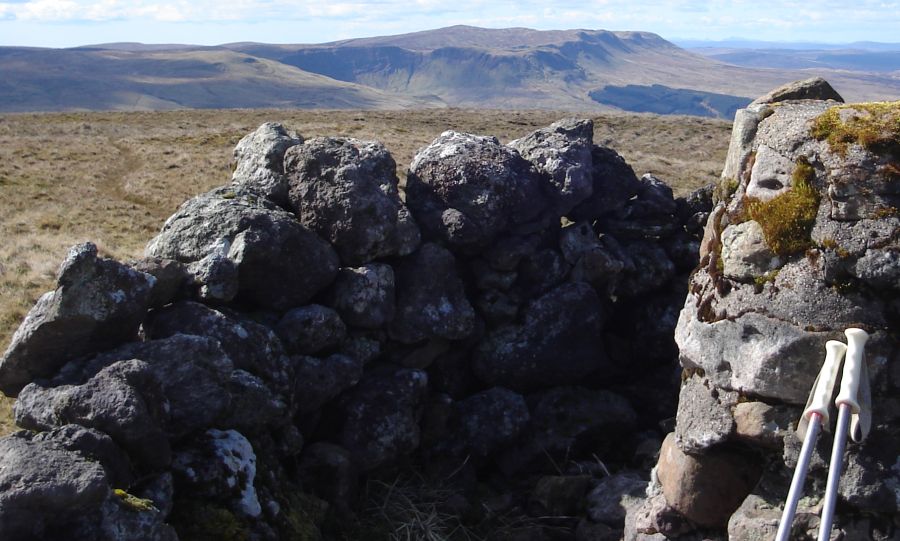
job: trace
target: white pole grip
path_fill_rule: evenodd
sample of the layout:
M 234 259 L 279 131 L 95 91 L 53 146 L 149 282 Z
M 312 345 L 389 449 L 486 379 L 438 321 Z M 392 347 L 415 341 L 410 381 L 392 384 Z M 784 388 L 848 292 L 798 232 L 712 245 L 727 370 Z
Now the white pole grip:
M 860 405 L 858 399 L 858 393 L 862 371 L 864 347 L 869 337 L 864 330 L 856 328 L 850 328 L 845 331 L 848 342 L 840 389 L 834 404 L 838 406 L 845 404 L 850 407 L 852 413 L 857 415 L 860 411 Z
M 816 413 L 821 416 L 823 425 L 827 427 L 829 423 L 829 410 L 833 393 L 847 347 L 843 342 L 831 340 L 825 343 L 826 351 L 826 357 L 809 398 L 806 408 L 803 413 L 803 418 L 808 421 L 812 413 Z

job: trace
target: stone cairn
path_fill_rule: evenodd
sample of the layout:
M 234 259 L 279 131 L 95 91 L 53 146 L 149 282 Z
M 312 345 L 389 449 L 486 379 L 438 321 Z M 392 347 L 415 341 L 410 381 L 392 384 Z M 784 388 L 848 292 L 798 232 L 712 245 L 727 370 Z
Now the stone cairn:
M 361 486 L 409 467 L 458 493 L 454 504 L 461 515 L 484 513 L 489 498 L 495 510 L 554 516 L 553 530 L 617 540 L 625 524 L 621 498 L 642 495 L 647 479 L 620 471 L 648 468 L 663 437 L 658 424 L 674 411 L 678 382 L 677 351 L 672 338 L 689 273 L 696 265 L 703 225 L 711 207 L 711 188 L 682 200 L 653 175 L 639 179 L 616 151 L 593 144 L 593 123 L 566 119 L 504 146 L 495 138 L 446 131 L 414 157 L 402 199 L 392 157 L 381 143 L 345 138 L 303 138 L 269 122 L 236 145 L 233 182 L 185 202 L 147 245 L 144 259 L 125 264 L 101 257 L 90 242 L 73 247 L 59 269 L 56 289 L 42 296 L 14 336 L 0 364 L 0 391 L 17 398 L 14 409 L 20 431 L 0 440 L 0 538 L 21 540 L 338 539 L 342 520 L 360 512 Z
M 817 79 L 792 84 L 756 101 L 736 115 L 728 157 L 702 243 L 700 266 L 692 276 L 675 335 L 684 368 L 675 431 L 666 437 L 644 503 L 629 508 L 625 541 L 722 539 L 725 530 L 730 541 L 774 540 L 801 442 L 794 431 L 824 357 L 826 340 L 845 340 L 843 329 L 858 326 L 872 334 L 866 352 L 872 392 L 873 424 L 868 440 L 848 446 L 839 493 L 838 518 L 831 540 L 900 540 L 900 213 L 900 102 L 846 105 L 825 81 Z M 816 539 L 833 436 L 827 431 L 819 440 L 791 536 L 799 541 Z

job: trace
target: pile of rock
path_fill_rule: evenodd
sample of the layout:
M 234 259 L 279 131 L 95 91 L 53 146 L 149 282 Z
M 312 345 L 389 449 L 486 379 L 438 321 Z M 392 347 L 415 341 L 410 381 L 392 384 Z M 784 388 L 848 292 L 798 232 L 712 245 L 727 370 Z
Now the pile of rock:
M 800 448 L 795 427 L 824 357 L 826 340 L 844 340 L 843 329 L 858 326 L 872 334 L 866 349 L 872 392 L 874 426 L 868 441 L 849 446 L 840 487 L 839 516 L 832 539 L 897 539 L 900 534 L 900 347 L 896 336 L 900 325 L 900 123 L 900 103 L 840 105 L 833 90 L 822 80 L 810 80 L 777 91 L 738 112 L 717 203 L 706 226 L 699 269 L 694 274 L 675 334 L 684 371 L 675 430 L 664 442 L 647 500 L 629 512 L 626 540 L 722 539 L 724 530 L 731 541 L 773 540 Z M 820 438 L 791 539 L 815 539 L 833 436 L 828 432 Z
M 676 200 L 667 186 L 651 175 L 638 179 L 618 153 L 593 144 L 591 121 L 565 120 L 504 146 L 493 138 L 447 131 L 416 155 L 409 171 L 405 202 L 400 196 L 393 158 L 380 143 L 344 138 L 303 139 L 276 124 L 265 124 L 238 143 L 233 183 L 186 201 L 148 245 L 145 259 L 126 264 L 99 257 L 93 244 L 74 246 L 60 268 L 57 289 L 43 296 L 28 315 L 0 363 L 0 391 L 17 398 L 14 417 L 23 430 L 0 441 L 0 537 L 7 539 L 316 539 L 324 516 L 353 513 L 361 481 L 408 462 L 464 491 L 480 479 L 533 479 L 521 504 L 539 514 L 568 514 L 573 530 L 591 489 L 590 521 L 581 522 L 581 535 L 615 535 L 625 519 L 618 496 L 644 488 L 638 476 L 612 477 L 595 487 L 604 462 L 611 467 L 636 466 L 659 445 L 658 422 L 673 410 L 678 378 L 673 333 L 688 272 L 696 266 L 702 226 L 711 206 L 711 191 Z M 560 476 L 575 467 L 578 476 Z

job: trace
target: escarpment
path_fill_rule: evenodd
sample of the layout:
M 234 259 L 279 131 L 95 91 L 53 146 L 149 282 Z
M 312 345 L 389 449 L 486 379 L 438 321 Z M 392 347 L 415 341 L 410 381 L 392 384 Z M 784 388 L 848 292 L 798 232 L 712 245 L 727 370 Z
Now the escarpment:
M 898 385 L 895 328 L 897 309 L 896 159 L 889 138 L 849 140 L 852 126 L 889 111 L 813 100 L 752 105 L 738 117 L 733 179 L 681 199 L 653 175 L 639 178 L 614 150 L 594 144 L 591 121 L 566 119 L 505 145 L 493 137 L 446 131 L 416 155 L 402 190 L 392 156 L 380 143 L 341 137 L 306 139 L 274 123 L 264 124 L 237 144 L 232 182 L 185 202 L 147 245 L 144 259 L 123 263 L 101 257 L 90 242 L 72 248 L 59 270 L 57 286 L 30 311 L 0 363 L 0 391 L 16 397 L 15 418 L 22 430 L 0 440 L 0 539 L 387 539 L 395 535 L 517 539 L 659 539 L 753 530 L 780 484 L 796 450 L 791 427 L 818 368 L 822 343 L 853 323 L 872 332 L 870 361 L 876 400 L 890 401 Z M 872 439 L 852 450 L 849 470 L 860 481 L 844 495 L 848 511 L 842 523 L 894 535 L 896 473 L 886 456 L 898 448 L 890 418 L 877 416 Z

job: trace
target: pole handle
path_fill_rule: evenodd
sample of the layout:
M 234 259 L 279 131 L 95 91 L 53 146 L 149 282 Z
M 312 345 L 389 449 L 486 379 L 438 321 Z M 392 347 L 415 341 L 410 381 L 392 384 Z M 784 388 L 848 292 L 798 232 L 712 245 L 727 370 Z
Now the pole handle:
M 864 330 L 856 328 L 850 328 L 844 331 L 848 341 L 841 381 L 840 390 L 835 400 L 835 404 L 839 407 L 843 404 L 847 405 L 853 414 L 859 414 L 861 408 L 858 395 L 862 373 L 864 347 L 869 337 Z
M 843 342 L 831 340 L 825 343 L 826 351 L 826 357 L 811 391 L 806 407 L 803 412 L 802 419 L 808 423 L 811 415 L 815 413 L 821 416 L 823 425 L 827 427 L 829 423 L 831 403 L 841 366 L 847 347 Z

